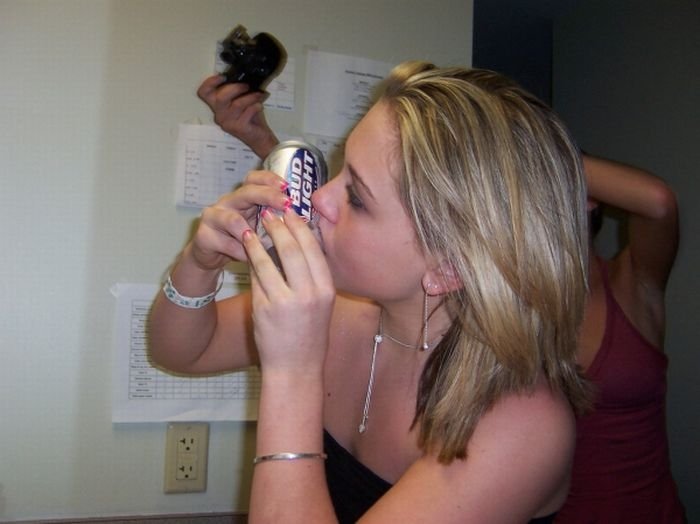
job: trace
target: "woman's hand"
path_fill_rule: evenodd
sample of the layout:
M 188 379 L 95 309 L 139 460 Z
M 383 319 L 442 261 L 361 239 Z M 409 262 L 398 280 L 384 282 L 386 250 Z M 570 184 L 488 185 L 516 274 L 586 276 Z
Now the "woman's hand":
M 244 231 L 254 229 L 259 205 L 268 206 L 281 211 L 288 207 L 288 199 L 285 181 L 274 173 L 267 171 L 251 171 L 241 187 L 219 199 L 215 204 L 204 209 L 197 229 L 191 241 L 185 250 L 185 255 L 189 255 L 200 269 L 207 271 L 220 269 L 232 260 L 246 260 L 246 253 L 241 242 Z
M 248 145 L 258 157 L 265 158 L 278 142 L 274 133 L 266 122 L 263 103 L 268 94 L 256 91 L 250 92 L 247 84 L 237 83 L 224 84 L 226 78 L 221 75 L 214 75 L 204 80 L 197 92 L 198 97 L 210 107 L 214 114 L 214 121 L 224 130 Z
M 273 371 L 300 373 L 317 372 L 322 369 L 327 348 L 330 319 L 335 297 L 335 290 L 330 272 L 318 241 L 306 224 L 292 209 L 286 209 L 283 219 L 268 211 L 263 213 L 263 224 L 273 241 L 282 263 L 285 276 L 279 271 L 255 234 L 249 231 L 242 236 L 251 266 L 254 330 L 263 373 Z

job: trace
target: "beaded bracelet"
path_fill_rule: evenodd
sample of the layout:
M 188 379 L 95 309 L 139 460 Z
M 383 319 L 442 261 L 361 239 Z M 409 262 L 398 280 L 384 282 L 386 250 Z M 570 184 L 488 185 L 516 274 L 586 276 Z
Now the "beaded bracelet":
M 171 302 L 183 308 L 196 309 L 202 308 L 212 302 L 223 285 L 224 275 L 223 270 L 219 275 L 217 288 L 212 292 L 206 295 L 198 297 L 189 297 L 180 294 L 173 284 L 169 274 L 168 277 L 162 289 L 167 299 Z
M 256 465 L 262 462 L 275 461 L 287 461 L 303 459 L 320 459 L 325 460 L 328 456 L 324 453 L 296 453 L 285 452 L 259 456 L 257 456 L 253 459 L 253 464 Z

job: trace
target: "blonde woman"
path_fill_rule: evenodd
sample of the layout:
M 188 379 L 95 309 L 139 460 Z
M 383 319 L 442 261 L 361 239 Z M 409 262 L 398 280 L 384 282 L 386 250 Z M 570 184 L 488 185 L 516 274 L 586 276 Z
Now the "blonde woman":
M 223 265 L 232 259 L 250 262 L 253 292 L 192 309 L 158 296 L 151 321 L 151 348 L 156 362 L 179 372 L 206 373 L 259 364 L 263 376 L 250 513 L 251 522 L 385 522 L 496 523 L 550 522 L 566 498 L 575 437 L 574 414 L 587 404 L 587 390 L 576 366 L 576 336 L 586 293 L 587 252 L 585 186 L 579 154 L 565 128 L 550 109 L 496 73 L 411 62 L 396 67 L 385 83 L 383 94 L 348 137 L 342 170 L 312 197 L 319 216 L 320 242 L 291 210 L 281 220 L 269 212 L 261 218 L 282 259 L 284 277 L 261 246 L 252 223 L 258 204 L 284 210 L 287 197 L 277 175 L 262 171 L 251 173 L 243 186 L 203 212 L 200 226 L 172 269 L 167 287 L 184 298 L 210 295 Z M 220 123 L 236 121 L 239 136 L 266 130 L 256 93 L 240 96 L 245 86 L 224 86 L 216 78 L 206 81 L 199 93 L 215 111 Z

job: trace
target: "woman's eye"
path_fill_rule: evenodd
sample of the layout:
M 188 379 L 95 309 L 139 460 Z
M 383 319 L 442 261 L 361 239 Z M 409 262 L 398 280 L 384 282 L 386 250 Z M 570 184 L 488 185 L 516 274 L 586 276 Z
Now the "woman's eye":
M 346 186 L 348 204 L 352 207 L 356 209 L 364 209 L 364 205 L 361 199 L 360 199 L 351 184 Z

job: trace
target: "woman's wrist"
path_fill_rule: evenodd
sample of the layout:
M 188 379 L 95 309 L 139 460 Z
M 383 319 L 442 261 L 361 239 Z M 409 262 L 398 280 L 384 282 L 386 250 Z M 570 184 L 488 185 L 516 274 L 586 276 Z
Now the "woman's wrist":
M 210 293 L 220 287 L 223 268 L 204 268 L 199 265 L 192 255 L 190 244 L 183 251 L 171 267 L 167 277 L 170 281 L 170 284 L 176 287 L 178 291 L 184 295 L 191 296 L 201 296 Z
M 264 142 L 258 145 L 254 151 L 257 156 L 263 160 L 264 160 L 279 143 L 279 141 L 275 135 L 271 133 Z
M 315 372 L 305 374 L 294 372 L 283 372 L 277 369 L 270 373 L 263 368 L 256 451 L 258 456 L 280 453 L 280 452 L 313 453 L 322 451 L 322 440 L 321 436 L 323 405 L 323 374 Z
M 218 284 L 214 291 L 203 295 L 191 296 L 182 294 L 175 286 L 169 274 L 162 289 L 167 299 L 174 304 L 180 307 L 188 309 L 200 309 L 206 306 L 213 301 L 223 285 L 223 270 L 218 277 Z

